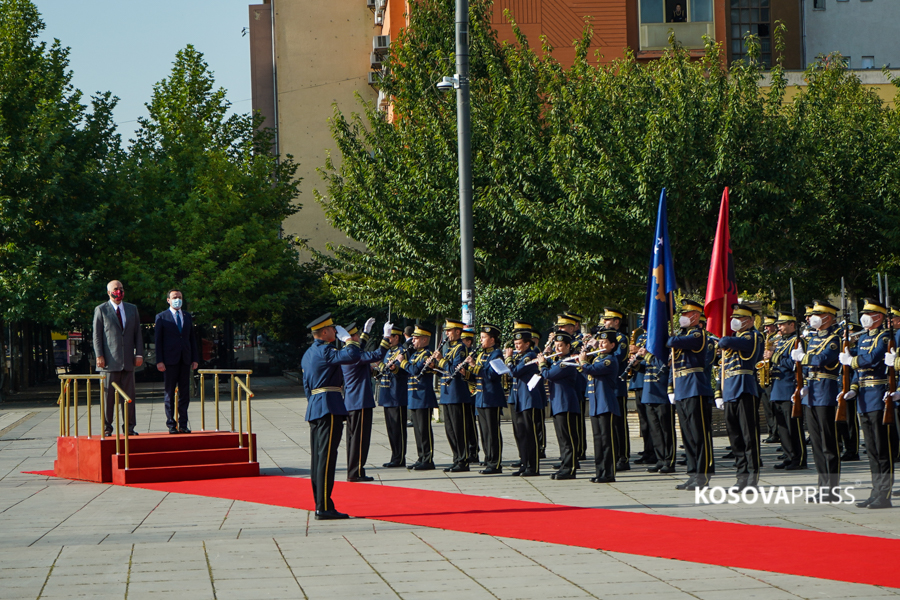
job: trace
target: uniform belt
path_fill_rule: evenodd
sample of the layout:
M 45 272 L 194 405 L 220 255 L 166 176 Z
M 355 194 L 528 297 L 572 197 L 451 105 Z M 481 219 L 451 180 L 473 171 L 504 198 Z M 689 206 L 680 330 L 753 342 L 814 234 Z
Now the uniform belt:
M 889 384 L 887 379 L 868 379 L 866 380 L 860 380 L 858 385 L 862 388 L 867 388 L 881 386 Z
M 696 368 L 675 369 L 675 378 L 686 376 L 690 374 L 697 373 L 703 373 L 706 369 L 703 367 L 694 367 Z
M 818 372 L 813 372 L 808 377 L 809 380 L 832 380 L 836 381 L 839 379 L 838 375 Z
M 336 386 L 329 386 L 325 387 L 317 388 L 312 390 L 311 395 L 314 395 L 320 393 L 335 392 L 343 394 L 343 388 Z
M 741 375 L 752 375 L 754 374 L 753 370 L 746 369 L 730 370 L 726 369 L 725 374 L 725 379 Z

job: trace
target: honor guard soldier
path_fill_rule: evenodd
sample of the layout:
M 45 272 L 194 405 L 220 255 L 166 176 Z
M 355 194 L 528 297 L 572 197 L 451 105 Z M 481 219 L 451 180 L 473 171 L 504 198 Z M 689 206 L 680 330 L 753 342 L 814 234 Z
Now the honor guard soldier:
M 503 361 L 503 354 L 500 348 L 500 329 L 494 325 L 485 322 L 480 329 L 480 341 L 481 351 L 475 356 L 470 354 L 467 359 L 468 371 L 475 383 L 475 402 L 485 455 L 485 469 L 481 470 L 480 474 L 497 474 L 502 472 L 501 458 L 502 454 L 502 438 L 500 424 L 501 413 L 506 401 L 502 386 L 502 376 L 490 363 L 494 360 Z
M 707 362 L 708 352 L 707 331 L 700 326 L 703 305 L 689 299 L 683 299 L 679 322 L 681 333 L 670 337 L 667 344 L 673 351 L 672 392 L 681 428 L 682 438 L 686 453 L 688 480 L 675 488 L 692 490 L 708 487 L 712 462 L 712 450 L 708 403 L 713 395 Z
M 537 353 L 533 350 L 531 332 L 525 323 L 517 321 L 514 323 L 513 340 L 514 347 L 505 351 L 506 363 L 511 372 L 512 382 L 510 394 L 514 408 L 512 415 L 519 450 L 520 466 L 518 471 L 511 474 L 515 476 L 535 476 L 540 474 L 538 430 L 538 423 L 543 420 L 544 405 L 539 390 L 543 388 L 542 381 L 532 385 L 532 380 L 540 375 L 536 359 Z
M 896 396 L 894 404 L 895 417 L 894 418 L 894 432 L 892 433 L 891 446 L 894 451 L 894 461 L 900 460 L 900 394 L 896 394 L 897 390 L 891 390 Z M 890 310 L 891 324 L 894 331 L 894 349 L 900 348 L 900 308 L 891 305 Z M 900 489 L 892 494 L 895 497 L 900 496 Z
M 748 487 L 756 487 L 759 481 L 760 461 L 760 445 L 757 402 L 759 390 L 756 374 L 756 364 L 762 359 L 765 343 L 763 336 L 754 326 L 756 311 L 745 305 L 733 304 L 730 326 L 734 332 L 734 336 L 724 336 L 719 341 L 719 348 L 723 350 L 724 379 L 721 391 L 724 404 L 726 426 L 735 459 L 738 479 L 732 489 L 739 491 Z
M 626 368 L 629 356 L 629 349 L 628 338 L 620 330 L 624 319 L 625 313 L 617 308 L 605 307 L 601 319 L 605 328 L 617 330 L 617 349 L 615 353 L 620 371 L 617 378 L 617 395 L 620 408 L 620 414 L 612 419 L 615 431 L 614 441 L 616 445 L 617 471 L 623 471 L 630 470 L 630 434 L 627 419 L 627 383 L 622 377 Z
M 468 349 L 460 340 L 464 325 L 461 321 L 447 319 L 444 326 L 447 338 L 447 348 L 445 356 L 439 348 L 433 355 L 437 362 L 438 368 L 443 372 L 440 385 L 440 403 L 444 409 L 446 435 L 451 448 L 453 465 L 444 469 L 445 472 L 468 472 L 470 439 L 475 436 L 473 415 L 474 405 L 463 370 L 464 362 L 468 355 Z
M 619 414 L 620 406 L 618 401 L 619 365 L 615 354 L 618 344 L 617 330 L 612 329 L 602 329 L 594 335 L 599 350 L 595 358 L 588 355 L 587 349 L 583 347 L 578 359 L 588 379 L 589 412 L 592 426 L 594 451 L 595 475 L 590 481 L 594 483 L 608 483 L 615 482 L 615 467 L 616 463 L 613 425 L 612 418 Z
M 341 328 L 342 341 L 347 345 L 340 351 L 333 346 L 337 332 L 329 312 L 308 324 L 314 338 L 313 344 L 306 350 L 301 361 L 304 389 L 308 402 L 306 419 L 310 427 L 310 447 L 311 459 L 310 476 L 315 502 L 316 520 L 347 519 L 348 515 L 337 511 L 331 497 L 334 481 L 337 454 L 342 434 L 343 422 L 347 414 L 343 397 L 343 378 L 341 365 L 357 363 L 361 354 L 358 342 L 353 342 L 347 332 Z
M 391 458 L 389 462 L 382 464 L 386 468 L 401 468 L 406 466 L 407 437 L 407 421 L 408 393 L 407 389 L 408 373 L 400 367 L 404 348 L 401 344 L 404 340 L 402 328 L 395 326 L 390 330 L 389 341 L 390 347 L 379 368 L 379 394 L 378 403 L 384 410 L 384 414 L 388 439 L 391 450 Z
M 375 404 L 370 365 L 381 361 L 386 356 L 389 346 L 388 338 L 384 338 L 378 348 L 371 352 L 361 352 L 358 362 L 341 366 L 344 380 L 344 405 L 348 412 L 347 423 L 347 480 L 353 482 L 373 481 L 374 478 L 365 474 L 365 466 L 369 451 L 372 426 L 372 415 Z M 361 336 L 355 324 L 348 324 L 345 328 L 353 343 L 363 346 L 367 341 L 375 319 L 370 317 L 366 322 Z
M 521 457 L 522 453 L 522 440 L 520 437 L 520 429 L 516 423 L 517 416 L 516 401 L 517 390 L 519 382 L 510 374 L 506 376 L 507 388 L 507 400 L 514 437 L 518 456 Z M 508 347 L 503 350 L 504 361 L 509 369 L 514 365 L 514 356 L 518 356 L 521 353 L 516 349 L 516 345 L 513 339 Z M 531 332 L 532 328 L 531 324 L 521 321 L 514 321 L 513 336 L 517 332 L 525 330 Z M 510 462 L 510 466 L 519 469 L 522 465 L 521 460 Z M 528 347 L 533 347 L 533 341 Z
M 653 442 L 655 461 L 647 470 L 652 473 L 675 473 L 676 453 L 675 411 L 668 396 L 669 362 L 649 353 L 644 345 L 636 351 L 642 357 L 638 365 L 643 378 L 640 401 L 643 406 L 649 432 Z
M 431 338 L 431 331 L 420 325 L 416 325 L 412 334 L 412 349 L 407 351 L 401 359 L 400 366 L 410 375 L 407 383 L 408 395 L 408 407 L 411 417 L 418 455 L 417 460 L 409 469 L 421 471 L 434 469 L 434 456 L 432 418 L 433 409 L 437 408 L 438 404 L 434 389 L 434 381 L 433 360 L 431 354 L 427 349 Z
M 640 435 L 643 441 L 643 447 L 639 457 L 635 459 L 634 464 L 646 464 L 655 465 L 657 461 L 656 453 L 653 445 L 654 441 L 650 431 L 646 410 L 646 406 L 642 401 L 642 392 L 644 377 L 643 354 L 639 354 L 639 350 L 645 347 L 647 338 L 645 328 L 645 312 L 641 311 L 641 325 L 632 331 L 629 349 L 629 357 L 628 365 L 625 370 L 625 378 L 627 382 L 628 396 L 635 404 L 639 419 L 639 427 Z
M 779 335 L 772 350 L 765 350 L 764 359 L 769 361 L 772 384 L 770 397 L 781 443 L 785 457 L 782 463 L 774 465 L 775 469 L 799 470 L 808 468 L 802 413 L 800 417 L 792 417 L 793 399 L 797 385 L 795 364 L 791 357 L 792 350 L 799 345 L 799 349 L 805 349 L 807 343 L 799 335 L 796 316 L 789 312 L 780 312 L 776 320 Z
M 547 437 L 545 411 L 549 404 L 549 383 L 544 381 L 535 388 L 541 399 L 541 411 L 535 415 L 538 417 L 537 424 L 538 446 L 539 456 L 542 460 L 546 458 L 546 451 Z M 540 339 L 541 335 L 539 331 L 532 329 L 532 339 L 531 348 L 537 353 L 540 346 Z
M 773 407 L 771 403 L 771 365 L 768 365 L 768 370 L 769 383 L 764 387 L 762 379 L 760 382 L 761 391 L 760 396 L 760 402 L 763 408 L 768 431 L 768 435 L 764 442 L 767 443 L 780 443 L 779 433 Z M 775 316 L 766 315 L 763 319 L 763 333 L 765 341 L 765 351 L 773 350 L 780 336 L 776 322 L 777 320 Z M 764 357 L 764 361 L 769 360 Z
M 574 479 L 579 466 L 576 453 L 576 441 L 577 421 L 582 418 L 580 400 L 577 390 L 581 376 L 574 362 L 564 362 L 571 352 L 572 336 L 564 331 L 558 331 L 553 338 L 556 357 L 549 358 L 540 353 L 537 357 L 542 376 L 550 382 L 550 405 L 554 420 L 560 451 L 560 469 L 551 475 L 551 479 Z
M 586 426 L 584 418 L 587 401 L 586 397 L 587 383 L 587 377 L 578 369 L 580 378 L 575 380 L 576 393 L 579 397 L 582 417 L 577 423 L 573 433 L 575 437 L 575 451 L 576 461 L 580 461 L 584 457 L 586 450 Z M 567 312 L 557 315 L 556 330 L 568 333 L 572 338 L 571 351 L 572 355 L 580 353 L 583 344 L 581 326 L 584 317 L 578 313 Z M 552 336 L 548 341 L 548 345 L 554 342 Z
M 841 351 L 840 329 L 836 321 L 838 309 L 828 302 L 816 301 L 812 307 L 809 323 L 812 332 L 807 349 L 797 348 L 791 351 L 792 360 L 803 362 L 806 385 L 803 391 L 806 423 L 810 437 L 818 479 L 818 487 L 826 489 L 816 501 L 825 502 L 840 501 L 840 496 L 831 492 L 839 485 L 840 473 L 840 464 L 835 420 L 838 394 L 840 390 L 840 370 L 839 355 Z
M 889 390 L 887 368 L 885 362 L 891 332 L 884 326 L 888 311 L 884 305 L 873 300 L 866 300 L 862 310 L 861 322 L 865 332 L 859 339 L 855 358 L 845 351 L 839 354 L 839 362 L 843 365 L 849 365 L 855 372 L 855 382 L 850 391 L 857 390 L 856 403 L 860 421 L 866 440 L 866 447 L 873 488 L 869 498 L 856 504 L 859 508 L 866 507 L 874 509 L 891 507 L 891 491 L 893 484 L 893 458 L 890 442 L 891 426 L 883 423 L 885 402 L 894 390 Z
M 479 441 L 477 421 L 477 411 L 474 407 L 475 385 L 474 379 L 469 372 L 467 363 L 462 372 L 469 388 L 470 397 L 473 401 L 473 410 L 466 412 L 470 421 L 467 426 L 467 431 L 472 431 L 474 434 L 468 437 L 468 460 L 469 464 L 479 464 Z M 461 335 L 460 339 L 467 349 L 468 355 L 472 356 L 474 352 L 473 348 L 476 332 L 472 327 L 465 327 Z
M 853 394 L 848 394 L 844 399 L 847 406 L 847 421 L 837 420 L 837 431 L 839 452 L 841 461 L 860 461 L 860 425 L 857 408 L 857 401 L 856 388 Z M 846 327 L 851 348 L 850 353 L 855 356 L 857 351 L 856 344 L 858 337 L 862 335 L 864 330 L 862 326 L 852 322 L 841 323 L 842 329 Z M 843 341 L 845 332 L 841 331 L 840 336 Z

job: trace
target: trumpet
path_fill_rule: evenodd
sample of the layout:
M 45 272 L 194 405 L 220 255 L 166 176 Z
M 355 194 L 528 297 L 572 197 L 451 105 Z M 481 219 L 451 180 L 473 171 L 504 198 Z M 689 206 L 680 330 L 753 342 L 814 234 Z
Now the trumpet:
M 771 372 L 771 359 L 767 359 L 756 363 L 755 367 L 757 371 L 757 378 L 761 387 L 766 388 L 772 383 Z M 768 338 L 765 343 L 765 350 L 771 352 L 774 348 L 774 343 Z

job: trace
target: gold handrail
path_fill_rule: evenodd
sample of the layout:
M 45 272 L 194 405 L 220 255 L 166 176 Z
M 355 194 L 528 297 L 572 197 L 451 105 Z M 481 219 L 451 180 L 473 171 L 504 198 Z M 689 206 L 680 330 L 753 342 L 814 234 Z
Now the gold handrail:
M 215 425 L 214 431 L 220 431 L 220 414 L 219 407 L 220 393 L 219 389 L 220 383 L 220 375 L 230 375 L 229 386 L 231 405 L 231 418 L 230 431 L 235 432 L 235 401 L 236 391 L 235 382 L 236 376 L 245 375 L 246 386 L 249 386 L 249 377 L 253 370 L 231 369 L 199 369 L 196 371 L 200 377 L 201 431 L 205 431 L 205 375 L 213 375 L 214 395 Z M 239 433 L 243 431 L 243 413 L 241 409 L 241 398 L 238 398 L 238 405 L 237 414 L 238 418 L 237 429 Z
M 106 379 L 106 374 L 71 375 L 72 374 L 58 375 L 61 385 L 61 391 L 57 403 L 60 408 L 60 437 L 71 435 L 72 419 L 74 418 L 75 437 L 79 437 L 78 406 L 79 380 L 86 380 L 86 402 L 87 412 L 88 438 L 92 437 L 92 407 L 91 403 L 92 387 L 92 380 L 102 380 Z M 100 399 L 101 415 L 105 414 L 103 409 L 105 400 L 105 387 L 101 382 L 100 389 Z M 105 437 L 103 429 L 101 426 L 101 440 Z
M 240 370 L 218 369 L 199 369 L 197 372 L 200 374 L 216 374 L 239 375 L 248 375 L 254 372 L 251 370 Z
M 115 391 L 116 427 L 116 454 L 120 455 L 119 432 L 119 396 L 123 396 L 127 404 L 133 403 L 133 401 L 116 382 L 111 384 Z M 124 439 L 125 461 L 125 469 L 129 470 L 129 434 L 130 428 L 128 412 L 127 408 L 123 407 L 124 417 Z
M 246 401 L 247 435 L 247 447 L 249 451 L 249 462 L 254 462 L 254 450 L 252 440 L 251 409 L 251 400 L 254 396 L 248 385 L 249 383 L 249 375 L 248 375 L 246 384 L 239 379 L 236 380 L 238 387 L 238 401 L 240 407 L 240 400 L 241 390 L 243 390 L 246 396 Z M 243 438 L 243 432 L 238 435 Z

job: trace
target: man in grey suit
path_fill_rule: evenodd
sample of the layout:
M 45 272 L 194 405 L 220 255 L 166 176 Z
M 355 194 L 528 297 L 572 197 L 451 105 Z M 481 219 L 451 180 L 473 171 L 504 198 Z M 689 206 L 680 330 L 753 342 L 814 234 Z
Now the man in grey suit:
M 135 305 L 123 302 L 124 296 L 124 287 L 120 281 L 115 280 L 108 283 L 107 290 L 110 300 L 96 307 L 93 318 L 93 346 L 97 361 L 97 369 L 105 373 L 106 399 L 104 430 L 107 436 L 113 432 L 115 391 L 111 383 L 117 383 L 130 398 L 135 399 L 135 389 L 134 368 L 143 365 L 142 351 L 143 347 L 138 310 Z M 136 422 L 134 402 L 127 404 L 129 428 L 129 435 L 138 435 L 134 430 Z

